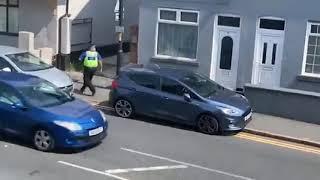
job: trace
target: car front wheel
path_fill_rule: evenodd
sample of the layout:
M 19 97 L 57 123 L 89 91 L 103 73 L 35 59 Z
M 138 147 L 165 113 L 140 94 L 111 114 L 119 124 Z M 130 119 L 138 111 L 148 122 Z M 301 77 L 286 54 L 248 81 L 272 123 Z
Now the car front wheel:
M 201 115 L 198 120 L 197 125 L 198 130 L 203 133 L 213 135 L 218 134 L 219 130 L 219 124 L 217 119 L 211 115 L 205 114 L 203 115 Z
M 132 104 L 128 101 L 124 99 L 121 99 L 117 100 L 114 106 L 116 114 L 121 117 L 126 118 L 132 117 L 132 116 L 134 112 Z
M 43 129 L 40 129 L 35 131 L 33 141 L 35 148 L 41 151 L 48 152 L 53 150 L 54 148 L 54 140 L 52 136 L 48 131 Z

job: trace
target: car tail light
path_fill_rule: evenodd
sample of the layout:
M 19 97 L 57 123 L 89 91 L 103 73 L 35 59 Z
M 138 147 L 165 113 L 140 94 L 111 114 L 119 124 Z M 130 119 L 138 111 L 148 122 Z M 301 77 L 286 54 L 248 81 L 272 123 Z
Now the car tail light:
M 117 89 L 119 85 L 117 81 L 115 80 L 113 81 L 112 82 L 112 86 L 111 84 L 112 89 Z

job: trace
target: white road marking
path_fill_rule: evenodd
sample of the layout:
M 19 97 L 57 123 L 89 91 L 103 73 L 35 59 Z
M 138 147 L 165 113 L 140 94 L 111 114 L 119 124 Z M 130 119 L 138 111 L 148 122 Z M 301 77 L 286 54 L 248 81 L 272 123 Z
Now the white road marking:
M 89 168 L 81 166 L 66 162 L 62 161 L 58 161 L 58 163 L 68 166 L 80 169 L 86 171 L 94 173 L 103 175 L 114 178 L 114 179 L 121 180 L 130 180 L 125 178 L 124 178 L 114 175 L 101 171 L 96 170 Z
M 125 169 L 119 169 L 107 170 L 104 172 L 111 174 L 127 173 L 132 172 L 137 172 L 154 171 L 162 170 L 179 169 L 183 169 L 188 168 L 188 166 L 182 165 L 177 165 L 175 166 L 164 166 L 148 167 L 135 168 Z
M 226 172 L 214 169 L 212 169 L 198 165 L 193 164 L 180 161 L 174 160 L 169 158 L 163 157 L 156 155 L 146 153 L 130 149 L 125 148 L 121 148 L 121 150 L 122 150 L 133 153 L 150 157 L 157 159 L 164 160 L 175 163 L 185 165 L 187 166 L 196 168 L 212 172 L 228 176 L 240 179 L 247 180 L 254 180 L 254 179 L 247 177 L 242 176 L 231 173 Z

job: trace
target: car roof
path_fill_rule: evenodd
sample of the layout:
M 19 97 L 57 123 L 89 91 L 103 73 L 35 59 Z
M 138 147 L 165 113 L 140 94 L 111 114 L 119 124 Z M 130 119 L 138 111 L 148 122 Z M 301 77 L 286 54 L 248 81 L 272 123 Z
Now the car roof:
M 174 78 L 175 79 L 179 79 L 186 75 L 190 73 L 192 73 L 192 71 L 181 69 L 169 67 L 161 67 L 157 65 L 149 66 L 138 65 L 134 65 L 123 69 L 123 71 L 127 72 L 140 73 L 144 73 L 157 74 L 166 77 Z
M 33 76 L 20 73 L 10 72 L 0 72 L 0 83 L 4 83 L 14 87 L 20 87 L 27 86 L 33 84 L 38 83 L 42 81 L 44 81 L 39 78 L 34 76 Z
M 14 47 L 8 46 L 7 46 L 0 46 L 0 55 L 6 55 L 10 54 L 23 53 L 27 51 Z

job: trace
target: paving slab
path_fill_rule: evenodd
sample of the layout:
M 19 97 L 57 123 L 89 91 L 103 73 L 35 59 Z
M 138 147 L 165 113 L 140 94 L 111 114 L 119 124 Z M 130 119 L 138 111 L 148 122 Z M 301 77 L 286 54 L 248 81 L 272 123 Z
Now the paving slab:
M 255 113 L 253 116 L 253 120 L 247 125 L 246 130 L 247 132 L 259 135 L 267 136 L 281 139 L 304 144 L 309 145 L 320 147 L 320 125 L 307 123 L 285 118 L 278 117 L 267 115 Z

